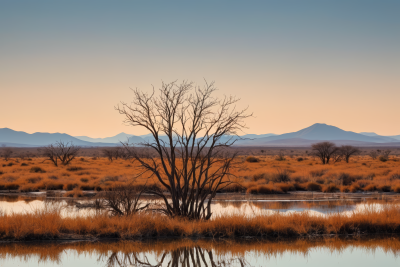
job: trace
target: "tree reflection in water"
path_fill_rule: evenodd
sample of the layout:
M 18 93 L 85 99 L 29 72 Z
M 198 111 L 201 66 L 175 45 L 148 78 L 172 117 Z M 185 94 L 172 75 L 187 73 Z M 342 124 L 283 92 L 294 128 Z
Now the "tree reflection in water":
M 104 259 L 105 255 L 101 256 L 98 261 L 106 260 L 106 267 L 126 267 L 130 266 L 147 267 L 164 267 L 162 266 L 171 267 L 219 267 L 238 266 L 243 267 L 251 265 L 242 257 L 234 257 L 227 259 L 225 255 L 222 258 L 214 259 L 212 250 L 204 249 L 198 246 L 196 247 L 183 247 L 175 249 L 171 251 L 165 252 L 158 256 L 154 255 L 154 259 L 149 260 L 149 258 L 146 254 L 134 252 L 130 253 L 122 253 L 114 252 L 106 259 Z

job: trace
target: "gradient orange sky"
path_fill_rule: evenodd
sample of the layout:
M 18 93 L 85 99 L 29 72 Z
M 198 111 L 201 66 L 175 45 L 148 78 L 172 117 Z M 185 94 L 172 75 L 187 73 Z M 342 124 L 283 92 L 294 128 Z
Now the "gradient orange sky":
M 285 133 L 299 130 L 318 122 L 332 125 L 354 132 L 375 132 L 382 135 L 400 135 L 400 1 L 338 1 L 203 1 L 197 3 L 180 1 L 164 2 L 57 1 L 1 1 L 0 9 L 0 126 L 27 132 L 58 132 L 95 137 L 107 137 L 123 132 L 138 135 L 148 132 L 123 125 L 123 117 L 113 109 L 120 101 L 130 101 L 132 95 L 129 87 L 151 90 L 151 84 L 158 86 L 164 81 L 188 79 L 200 83 L 205 79 L 216 82 L 220 95 L 231 94 L 241 98 L 241 106 L 248 106 L 255 116 L 247 121 L 248 129 L 245 133 Z

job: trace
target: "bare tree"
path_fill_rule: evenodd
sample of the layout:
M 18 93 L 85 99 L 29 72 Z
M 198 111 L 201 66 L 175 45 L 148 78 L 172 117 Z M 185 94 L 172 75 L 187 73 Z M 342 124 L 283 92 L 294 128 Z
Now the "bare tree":
M 375 160 L 375 158 L 376 160 L 379 154 L 378 151 L 374 150 L 373 150 L 371 151 L 370 151 L 368 155 L 373 159 Z
M 41 148 L 38 149 L 39 153 L 40 153 L 49 160 L 52 161 L 55 166 L 58 166 L 59 152 L 58 147 L 52 144 L 45 147 Z
M 332 159 L 333 163 L 336 163 L 342 161 L 342 160 L 344 157 L 344 156 L 341 150 L 340 149 L 339 147 L 337 150 L 333 152 L 331 156 L 331 161 Z
M 64 142 L 60 141 L 56 143 L 58 147 L 59 151 L 59 155 L 58 157 L 61 162 L 63 165 L 67 165 L 77 156 L 80 149 L 80 147 L 78 146 L 73 145 L 71 142 Z
M 2 150 L 2 156 L 6 162 L 7 161 L 8 161 L 11 157 L 14 152 L 11 148 L 5 147 Z
M 58 160 L 64 165 L 68 165 L 77 155 L 81 147 L 77 146 L 76 146 L 69 142 L 68 142 L 59 141 L 54 144 L 49 145 L 40 149 L 40 152 L 51 161 L 53 162 L 55 166 L 58 166 Z
M 125 144 L 130 157 L 138 162 L 143 174 L 148 173 L 149 180 L 154 177 L 161 185 L 164 190 L 147 190 L 146 192 L 159 197 L 165 206 L 157 210 L 172 217 L 178 216 L 193 219 L 208 219 L 212 216 L 211 203 L 217 192 L 230 184 L 230 171 L 237 154 L 227 150 L 238 138 L 238 132 L 245 127 L 243 120 L 252 115 L 246 114 L 246 110 L 236 110 L 235 105 L 239 100 L 231 96 L 220 100 L 212 96 L 216 89 L 213 83 L 206 83 L 203 88 L 194 86 L 192 82 L 183 81 L 180 85 L 175 82 L 169 83 L 163 83 L 157 96 L 154 90 L 152 94 L 145 93 L 137 89 L 133 90 L 134 98 L 131 105 L 123 102 L 116 108 L 125 118 L 127 125 L 144 127 L 153 137 L 139 145 L 157 155 L 152 157 L 149 151 L 144 158 L 142 152 L 146 150 Z M 166 134 L 166 139 L 160 136 Z
M 112 149 L 110 148 L 105 148 L 103 149 L 102 150 L 102 154 L 111 162 L 112 162 L 114 158 L 114 154 Z
M 345 160 L 347 164 L 348 162 L 349 164 L 349 160 L 351 156 L 357 155 L 361 153 L 361 150 L 359 148 L 352 146 L 348 145 L 344 145 L 339 148 L 340 153 Z
M 124 158 L 126 153 L 125 152 L 123 147 L 113 147 L 109 148 L 103 148 L 102 151 L 103 155 L 108 158 L 112 163 L 113 159 Z
M 321 159 L 322 164 L 328 164 L 332 156 L 336 153 L 337 153 L 338 149 L 334 143 L 325 141 L 326 142 L 322 142 L 314 144 L 312 146 L 313 155 Z
M 390 150 L 383 150 L 381 153 L 381 157 L 385 159 L 386 160 L 390 159 L 389 158 L 389 154 L 390 155 L 392 151 Z

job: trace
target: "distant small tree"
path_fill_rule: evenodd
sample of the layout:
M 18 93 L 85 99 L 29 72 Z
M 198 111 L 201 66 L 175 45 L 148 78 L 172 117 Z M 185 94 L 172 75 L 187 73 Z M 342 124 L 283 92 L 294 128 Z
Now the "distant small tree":
M 78 146 L 73 145 L 71 142 L 64 142 L 60 141 L 56 143 L 59 150 L 59 159 L 63 165 L 68 165 L 78 154 L 81 148 Z
M 349 160 L 351 156 L 357 155 L 361 153 L 361 150 L 359 148 L 352 146 L 348 145 L 344 145 L 339 148 L 340 153 L 346 162 L 347 163 L 349 163 Z
M 124 158 L 126 155 L 125 151 L 123 147 L 112 147 L 108 148 L 103 148 L 102 151 L 103 155 L 107 158 L 108 158 L 108 160 L 112 162 L 114 158 L 115 159 Z
M 371 158 L 375 160 L 379 155 L 378 151 L 374 150 L 370 151 L 368 154 Z
M 52 144 L 45 147 L 41 148 L 38 149 L 39 153 L 40 153 L 49 160 L 57 167 L 58 165 L 58 160 L 59 152 L 58 147 Z
M 284 151 L 282 150 L 280 151 L 279 151 L 275 158 L 277 161 L 282 161 L 286 160 Z
M 76 146 L 69 142 L 65 142 L 59 141 L 54 144 L 49 145 L 40 149 L 40 151 L 44 157 L 46 157 L 51 161 L 52 161 L 55 166 L 58 166 L 58 161 L 60 161 L 63 165 L 67 165 L 77 156 L 80 149 L 80 147 Z
M 111 148 L 104 148 L 103 150 L 102 148 L 102 153 L 108 160 L 112 162 L 114 158 L 113 151 Z
M 4 161 L 8 161 L 11 157 L 13 153 L 14 153 L 12 149 L 7 147 L 4 147 L 2 150 L 2 157 L 6 160 Z
M 337 153 L 338 149 L 334 143 L 325 141 L 327 142 L 322 142 L 314 144 L 312 146 L 313 155 L 317 157 L 321 160 L 322 164 L 328 164 L 332 156 L 336 153 Z
M 333 163 L 339 162 L 343 160 L 344 158 L 344 156 L 339 147 L 337 150 L 333 152 L 331 157 L 331 161 L 333 161 Z
M 381 154 L 379 158 L 381 161 L 385 162 L 389 160 L 389 156 L 392 151 L 390 150 L 385 150 L 381 151 Z

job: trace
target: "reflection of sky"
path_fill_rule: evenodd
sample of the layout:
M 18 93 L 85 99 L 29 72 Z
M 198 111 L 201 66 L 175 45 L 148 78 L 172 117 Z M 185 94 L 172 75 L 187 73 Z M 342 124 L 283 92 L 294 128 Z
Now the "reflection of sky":
M 331 213 L 339 213 L 349 215 L 356 213 L 368 211 L 375 211 L 380 210 L 386 206 L 392 204 L 384 203 L 373 203 L 360 202 L 351 204 L 346 201 L 340 202 L 335 201 L 330 203 L 326 201 L 277 201 L 269 202 L 265 205 L 264 201 L 254 201 L 250 202 L 244 201 L 215 201 L 212 205 L 212 211 L 214 216 L 221 215 L 239 215 L 252 216 L 256 215 L 287 214 L 306 212 L 311 215 L 328 215 Z M 94 210 L 88 209 L 78 209 L 71 205 L 67 205 L 66 201 L 45 202 L 41 200 L 35 200 L 30 202 L 20 201 L 12 202 L 0 201 L 0 210 L 8 214 L 12 213 L 23 213 L 35 211 L 40 211 L 46 209 L 56 209 L 61 208 L 61 216 L 85 216 L 94 213 Z M 81 199 L 81 203 L 86 202 Z
M 336 213 L 340 213 L 346 215 L 350 215 L 354 213 L 359 213 L 367 211 L 376 211 L 381 210 L 389 204 L 373 203 L 359 203 L 351 205 L 346 204 L 340 205 L 329 205 L 323 204 L 319 205 L 314 203 L 313 207 L 309 208 L 305 207 L 299 207 L 294 205 L 290 208 L 269 208 L 263 207 L 261 208 L 249 202 L 243 202 L 239 207 L 231 205 L 225 205 L 220 202 L 213 205 L 212 211 L 214 215 L 225 215 L 223 214 L 238 215 L 252 216 L 259 215 L 270 215 L 279 213 L 282 214 L 288 214 L 306 212 L 311 215 L 319 216 L 323 215 L 327 215 Z
M 16 213 L 26 213 L 38 211 L 42 211 L 46 209 L 52 210 L 53 209 L 61 209 L 61 215 L 65 217 L 68 216 L 84 216 L 88 215 L 92 212 L 88 209 L 78 209 L 73 206 L 69 206 L 65 201 L 61 201 L 49 203 L 45 203 L 44 201 L 40 200 L 35 200 L 28 203 L 24 201 L 10 202 L 4 201 L 0 201 L 0 210 L 7 214 Z
M 252 267 L 273 266 L 321 267 L 319 266 L 329 267 L 340 266 L 345 267 L 364 266 L 362 267 L 379 266 L 398 266 L 399 260 L 394 254 L 384 252 L 380 247 L 373 250 L 365 250 L 355 247 L 349 247 L 339 251 L 327 249 L 322 247 L 309 250 L 305 255 L 299 252 L 295 253 L 286 252 L 273 256 L 269 256 L 253 251 L 249 251 L 244 254 L 244 258 Z M 78 253 L 71 249 L 65 251 L 61 256 L 58 263 L 47 260 L 42 261 L 37 255 L 29 257 L 4 257 L 0 262 L 0 267 L 17 266 L 23 267 L 46 266 L 63 266 L 67 267 L 72 266 L 76 267 L 97 266 L 107 266 L 107 261 L 111 253 L 105 257 L 101 257 L 97 252 L 89 253 Z M 147 258 L 151 264 L 161 257 L 152 252 L 146 253 L 140 253 L 139 257 L 143 259 Z M 214 261 L 217 262 L 223 259 L 231 259 L 230 252 L 228 252 L 224 255 L 213 255 Z M 164 262 L 167 263 L 161 266 L 166 266 L 171 255 L 169 254 Z M 123 260 L 124 254 L 118 252 L 119 259 Z M 211 267 L 207 253 L 205 257 L 209 267 Z M 234 262 L 233 266 L 240 266 L 239 262 Z M 0 253 L 0 257 L 5 256 Z M 193 265 L 199 267 L 203 265 Z M 125 265 L 128 266 L 137 266 L 135 265 Z M 176 266 L 184 266 L 180 264 Z

